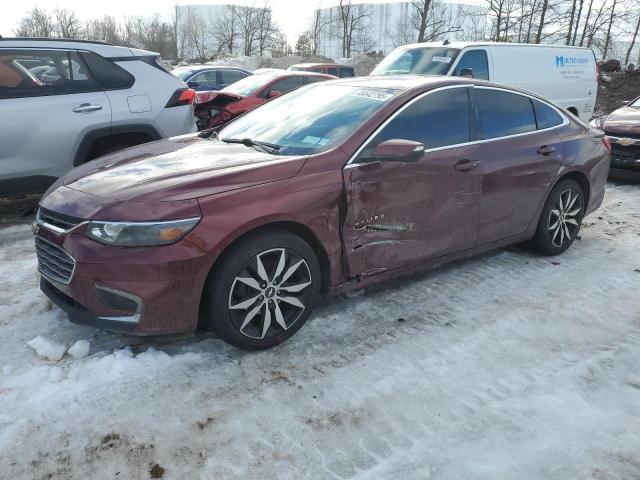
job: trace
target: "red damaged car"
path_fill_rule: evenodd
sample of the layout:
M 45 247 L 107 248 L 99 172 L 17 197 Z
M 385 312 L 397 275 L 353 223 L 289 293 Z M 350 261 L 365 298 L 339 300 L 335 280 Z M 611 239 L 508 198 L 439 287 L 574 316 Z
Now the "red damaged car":
M 304 87 L 247 113 L 219 131 L 160 140 L 106 156 L 76 168 L 57 182 L 42 199 L 34 228 L 42 291 L 75 322 L 140 335 L 178 333 L 206 325 L 231 344 L 251 350 L 273 346 L 293 335 L 308 319 L 320 292 L 334 292 L 379 281 L 524 240 L 541 253 L 554 256 L 568 249 L 578 234 L 583 217 L 601 206 L 610 159 L 604 134 L 542 98 L 520 90 L 470 78 L 404 76 L 339 80 Z
M 197 92 L 195 99 L 195 113 L 199 130 L 221 126 L 238 116 L 264 103 L 269 100 L 292 91 L 302 86 L 318 82 L 334 79 L 334 76 L 317 73 L 285 71 L 281 72 L 256 73 L 230 85 L 219 91 L 213 91 Z

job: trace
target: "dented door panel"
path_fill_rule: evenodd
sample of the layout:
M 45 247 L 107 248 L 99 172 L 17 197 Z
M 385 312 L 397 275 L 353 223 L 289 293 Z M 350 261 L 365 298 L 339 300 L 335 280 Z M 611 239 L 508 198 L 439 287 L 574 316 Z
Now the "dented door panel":
M 425 153 L 421 159 L 415 162 L 382 161 L 351 165 L 344 169 L 345 190 L 347 195 L 348 210 L 344 234 L 351 275 L 368 275 L 389 269 L 411 264 L 425 259 L 442 255 L 467 245 L 473 245 L 477 218 L 476 204 L 480 194 L 479 182 L 482 178 L 478 171 L 459 172 L 454 166 L 474 153 L 472 147 L 459 147 Z

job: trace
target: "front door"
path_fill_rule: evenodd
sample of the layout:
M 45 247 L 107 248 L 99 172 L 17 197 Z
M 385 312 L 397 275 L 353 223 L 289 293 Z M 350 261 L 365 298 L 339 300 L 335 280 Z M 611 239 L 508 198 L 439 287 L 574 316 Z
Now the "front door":
M 348 212 L 344 234 L 351 275 L 367 275 L 407 265 L 472 246 L 475 241 L 476 208 L 480 193 L 481 169 L 475 155 L 475 146 L 466 145 L 471 135 L 468 86 L 433 91 L 419 97 L 398 112 L 364 147 L 354 160 L 344 168 L 344 179 L 348 205 Z M 378 144 L 391 139 L 401 139 L 422 142 L 426 149 L 422 158 L 409 162 L 388 160 L 376 161 L 372 159 L 372 152 Z
M 61 176 L 72 167 L 78 143 L 87 131 L 109 127 L 111 123 L 111 106 L 105 93 L 86 70 L 77 53 L 73 51 L 36 49 L 0 49 L 0 139 L 0 180 L 19 177 L 48 178 Z

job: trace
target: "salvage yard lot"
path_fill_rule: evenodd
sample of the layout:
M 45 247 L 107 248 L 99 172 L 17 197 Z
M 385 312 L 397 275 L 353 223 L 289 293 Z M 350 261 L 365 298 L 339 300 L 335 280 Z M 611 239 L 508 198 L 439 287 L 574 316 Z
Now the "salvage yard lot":
M 302 330 L 285 344 L 267 351 L 247 354 L 205 334 L 168 340 L 141 340 L 73 325 L 39 293 L 34 249 L 28 221 L 0 228 L 0 478 L 114 479 L 161 478 L 266 478 L 539 479 L 640 479 L 640 213 L 640 186 L 610 183 L 603 207 L 584 221 L 580 239 L 560 257 L 541 257 L 519 247 L 501 250 L 378 287 L 326 300 Z M 26 343 L 38 335 L 67 346 L 85 338 L 92 343 L 89 357 L 75 359 L 68 355 L 56 362 L 40 358 Z

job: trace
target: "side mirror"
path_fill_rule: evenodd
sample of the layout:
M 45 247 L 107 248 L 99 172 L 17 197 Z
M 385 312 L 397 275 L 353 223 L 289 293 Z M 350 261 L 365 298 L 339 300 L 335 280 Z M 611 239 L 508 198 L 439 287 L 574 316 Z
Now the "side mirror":
M 195 88 L 199 86 L 200 85 L 199 82 L 192 81 L 188 81 L 187 84 L 190 88 Z
M 460 76 L 463 77 L 473 78 L 473 70 L 470 68 L 463 68 L 461 71 Z
M 278 91 L 274 90 L 268 93 L 267 98 L 270 99 L 275 98 L 282 95 L 282 93 Z
M 415 161 L 422 157 L 426 148 L 423 143 L 408 140 L 398 139 L 390 139 L 377 145 L 373 152 L 373 156 L 374 160 L 389 161 L 410 162 Z

